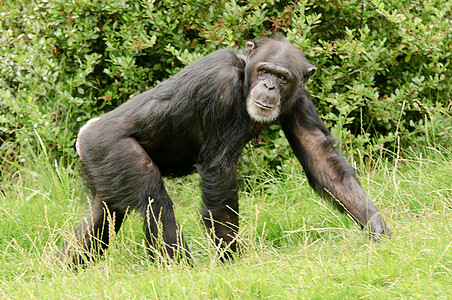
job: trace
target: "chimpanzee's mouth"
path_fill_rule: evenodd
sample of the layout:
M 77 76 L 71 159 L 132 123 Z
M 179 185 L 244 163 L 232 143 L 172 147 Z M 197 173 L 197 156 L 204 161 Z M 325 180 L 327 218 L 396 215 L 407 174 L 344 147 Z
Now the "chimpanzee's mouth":
M 255 101 L 256 106 L 257 106 L 262 109 L 265 110 L 271 110 L 275 107 L 272 105 L 264 104 L 259 102 L 255 100 L 254 103 Z

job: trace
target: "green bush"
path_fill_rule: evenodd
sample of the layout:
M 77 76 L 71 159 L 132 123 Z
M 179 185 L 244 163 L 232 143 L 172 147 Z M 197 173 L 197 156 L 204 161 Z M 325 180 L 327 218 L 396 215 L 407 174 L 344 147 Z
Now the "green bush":
M 345 150 L 357 149 L 370 156 L 376 145 L 391 148 L 451 144 L 452 123 L 450 114 L 451 104 L 451 1 L 437 0 L 418 2 L 399 0 L 373 1 L 305 1 L 301 4 L 294 4 L 290 1 L 232 1 L 114 0 L 55 1 L 51 0 L 9 0 L 0 5 L 0 152 L 5 161 L 23 159 L 23 147 L 45 147 L 53 155 L 76 156 L 72 148 L 78 128 L 89 119 L 112 109 L 133 96 L 148 89 L 177 72 L 186 64 L 216 49 L 228 47 L 242 48 L 247 40 L 280 32 L 305 52 L 309 60 L 320 70 L 308 86 L 319 111 L 335 136 L 341 139 Z M 288 155 L 287 143 L 271 142 L 271 138 L 278 140 L 283 135 L 278 127 L 273 126 L 264 135 L 264 146 L 278 146 L 275 153 L 262 146 L 258 156 L 276 166 Z

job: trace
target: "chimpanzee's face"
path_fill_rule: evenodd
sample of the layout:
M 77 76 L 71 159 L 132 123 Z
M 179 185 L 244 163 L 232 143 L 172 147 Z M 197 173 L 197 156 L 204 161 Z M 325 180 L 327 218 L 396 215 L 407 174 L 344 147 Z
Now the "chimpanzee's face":
M 293 77 L 288 69 L 271 62 L 261 62 L 257 64 L 254 76 L 255 80 L 251 90 L 247 99 L 247 110 L 251 118 L 260 122 L 270 122 L 275 120 L 279 117 L 281 110 L 281 96 L 285 90 L 293 84 Z
M 250 90 L 246 103 L 248 113 L 253 120 L 266 123 L 276 120 L 284 109 L 289 106 L 294 102 L 293 95 L 296 89 L 303 86 L 307 81 L 316 71 L 315 67 L 309 64 L 300 51 L 290 44 L 276 41 L 272 41 L 261 46 L 248 42 L 246 50 L 247 70 L 246 74 Z

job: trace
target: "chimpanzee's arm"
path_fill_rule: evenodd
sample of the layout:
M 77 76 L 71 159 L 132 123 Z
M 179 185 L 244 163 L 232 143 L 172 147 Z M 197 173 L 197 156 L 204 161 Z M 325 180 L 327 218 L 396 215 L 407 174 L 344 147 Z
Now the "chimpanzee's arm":
M 319 117 L 307 91 L 303 89 L 299 93 L 299 99 L 290 112 L 282 116 L 281 123 L 286 136 L 296 156 L 303 166 L 309 182 L 315 191 L 326 198 L 333 198 L 333 202 L 342 211 L 346 210 L 367 230 L 371 232 L 374 239 L 378 239 L 379 236 L 389 234 L 385 223 L 382 218 L 378 209 L 365 193 L 354 176 L 355 171 L 333 147 L 334 140 Z
M 225 251 L 220 251 L 220 259 L 224 260 L 230 257 L 228 249 L 234 252 L 237 250 L 236 236 L 238 231 L 239 222 L 238 219 L 239 208 L 238 201 L 238 192 L 236 180 L 236 164 L 243 145 L 236 142 L 232 137 L 217 146 L 209 146 L 201 152 L 202 161 L 198 164 L 197 168 L 201 178 L 201 183 L 202 195 L 204 206 L 202 212 L 203 220 L 206 226 L 215 239 L 215 242 L 219 248 L 226 248 Z M 219 152 L 214 154 L 213 152 Z

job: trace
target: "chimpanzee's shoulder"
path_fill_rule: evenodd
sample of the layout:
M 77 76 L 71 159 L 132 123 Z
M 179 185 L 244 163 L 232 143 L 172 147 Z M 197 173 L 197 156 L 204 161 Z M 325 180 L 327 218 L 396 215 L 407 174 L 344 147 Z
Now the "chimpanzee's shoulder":
M 227 65 L 231 65 L 239 69 L 244 69 L 245 65 L 245 55 L 242 54 L 234 50 L 230 49 L 219 49 L 196 61 L 203 64 L 213 64 L 218 67 Z

